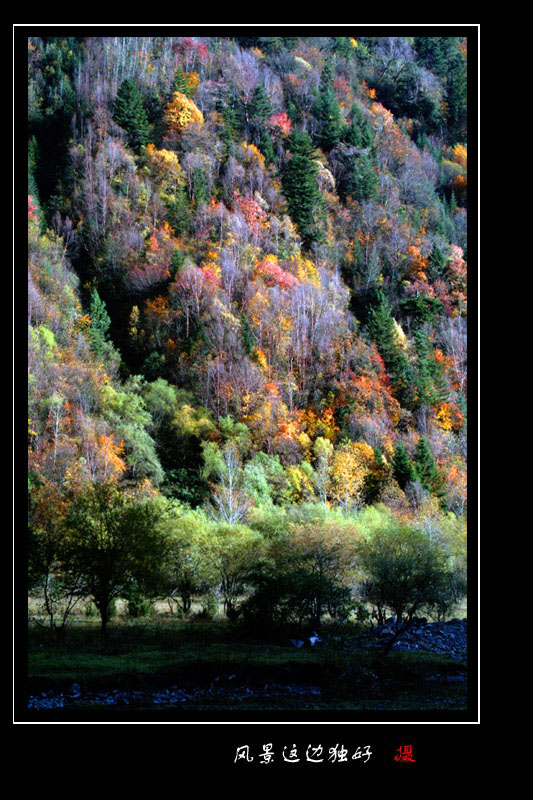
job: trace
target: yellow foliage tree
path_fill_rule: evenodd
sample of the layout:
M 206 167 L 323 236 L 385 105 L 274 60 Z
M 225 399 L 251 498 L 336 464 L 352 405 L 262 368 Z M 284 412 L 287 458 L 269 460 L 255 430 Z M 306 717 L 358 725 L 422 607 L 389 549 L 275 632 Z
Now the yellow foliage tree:
M 160 186 L 163 193 L 167 194 L 171 194 L 175 192 L 177 187 L 182 180 L 182 171 L 176 153 L 165 149 L 157 150 L 153 144 L 149 143 L 146 148 L 145 153 L 148 168 L 152 176 Z
M 203 124 L 204 120 L 203 114 L 197 107 L 194 102 L 181 92 L 174 92 L 173 96 L 166 108 L 165 113 L 165 120 L 168 126 L 171 130 L 179 132 L 188 126 L 193 123 Z
M 331 476 L 331 488 L 330 493 L 333 500 L 347 511 L 352 506 L 357 506 L 360 502 L 365 479 L 371 469 L 374 459 L 374 450 L 368 444 L 359 442 L 350 442 L 337 448 L 333 456 Z

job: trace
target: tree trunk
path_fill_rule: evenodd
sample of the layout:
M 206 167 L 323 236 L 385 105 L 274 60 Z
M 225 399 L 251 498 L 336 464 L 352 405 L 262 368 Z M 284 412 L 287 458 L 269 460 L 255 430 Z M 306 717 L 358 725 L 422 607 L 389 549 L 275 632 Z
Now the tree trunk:
M 101 620 L 101 634 L 103 639 L 107 639 L 107 629 L 108 617 L 109 605 L 107 602 L 103 602 L 100 608 Z

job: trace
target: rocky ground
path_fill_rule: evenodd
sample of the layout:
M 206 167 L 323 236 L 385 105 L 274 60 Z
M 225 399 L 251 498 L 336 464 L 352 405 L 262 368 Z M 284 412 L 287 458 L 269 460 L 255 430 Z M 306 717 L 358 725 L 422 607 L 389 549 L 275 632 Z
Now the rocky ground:
M 466 661 L 467 649 L 467 620 L 453 619 L 446 622 L 434 622 L 430 623 L 424 618 L 415 618 L 413 624 L 399 639 L 392 647 L 392 651 L 427 651 L 446 654 L 459 661 Z M 355 639 L 355 646 L 368 648 L 375 647 L 385 647 L 389 639 L 393 636 L 395 619 L 391 617 L 384 626 L 378 626 Z
M 37 695 L 31 695 L 28 699 L 28 709 L 48 709 L 73 707 L 82 702 L 84 707 L 91 706 L 114 708 L 123 708 L 133 705 L 148 705 L 161 708 L 166 706 L 212 701 L 222 697 L 229 702 L 234 701 L 251 700 L 258 697 L 268 699 L 290 695 L 295 697 L 310 696 L 319 696 L 321 692 L 320 688 L 315 686 L 304 686 L 273 683 L 255 687 L 239 685 L 232 688 L 227 685 L 217 686 L 215 681 L 210 687 L 191 689 L 184 689 L 177 686 L 151 691 L 132 690 L 90 691 L 82 692 L 78 684 L 73 684 L 69 691 L 59 693 L 53 691 L 43 692 Z

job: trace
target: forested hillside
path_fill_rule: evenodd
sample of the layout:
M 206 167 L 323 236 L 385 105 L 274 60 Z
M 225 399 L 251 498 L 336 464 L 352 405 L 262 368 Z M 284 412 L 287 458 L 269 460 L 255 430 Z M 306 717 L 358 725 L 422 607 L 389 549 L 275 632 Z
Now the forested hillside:
M 31 586 L 44 587 L 48 614 L 78 595 L 93 597 L 104 622 L 114 597 L 132 595 L 134 585 L 150 596 L 169 594 L 188 614 L 193 594 L 219 591 L 228 617 L 236 614 L 243 587 L 261 587 L 287 570 L 288 548 L 301 554 L 319 541 L 329 555 L 328 604 L 313 606 L 313 619 L 347 606 L 352 560 L 330 547 L 392 524 L 438 543 L 453 564 L 447 578 L 457 592 L 465 564 L 466 464 L 467 164 L 466 87 L 467 41 L 459 37 L 100 37 L 28 38 L 28 183 L 29 485 Z M 146 564 L 146 551 L 130 554 L 112 587 L 89 577 L 87 531 L 104 509 L 127 508 L 134 531 L 142 512 L 171 548 L 164 557 L 156 542 L 148 543 L 150 571 L 165 560 L 164 590 L 152 589 L 131 563 Z

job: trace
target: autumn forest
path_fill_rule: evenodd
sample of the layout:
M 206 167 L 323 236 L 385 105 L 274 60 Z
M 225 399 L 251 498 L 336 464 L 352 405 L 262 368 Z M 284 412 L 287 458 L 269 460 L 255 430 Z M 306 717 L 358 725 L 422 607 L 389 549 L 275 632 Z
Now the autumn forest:
M 243 648 L 279 646 L 279 658 L 302 655 L 296 642 L 314 633 L 330 654 L 351 636 L 392 626 L 384 652 L 396 657 L 400 641 L 421 616 L 435 623 L 466 616 L 467 415 L 467 36 L 459 35 L 367 36 L 347 26 L 345 36 L 260 36 L 215 36 L 185 35 L 28 36 L 28 591 L 33 644 L 58 659 L 74 636 L 91 635 L 91 653 L 106 654 L 114 636 L 126 652 L 132 636 L 157 629 L 191 647 L 201 634 L 219 651 L 238 639 Z M 47 668 L 40 649 L 32 668 L 43 684 Z M 72 668 L 67 680 L 75 686 L 91 680 Z

